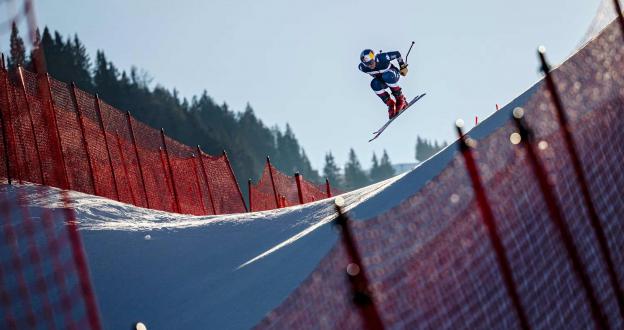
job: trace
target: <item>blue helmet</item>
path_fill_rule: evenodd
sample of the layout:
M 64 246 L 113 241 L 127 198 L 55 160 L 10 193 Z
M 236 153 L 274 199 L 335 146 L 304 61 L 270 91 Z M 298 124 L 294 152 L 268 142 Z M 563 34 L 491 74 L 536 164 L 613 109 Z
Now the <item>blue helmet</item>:
M 370 49 L 366 49 L 362 51 L 360 55 L 360 59 L 362 63 L 363 64 L 368 67 L 374 67 L 375 63 L 375 53 Z

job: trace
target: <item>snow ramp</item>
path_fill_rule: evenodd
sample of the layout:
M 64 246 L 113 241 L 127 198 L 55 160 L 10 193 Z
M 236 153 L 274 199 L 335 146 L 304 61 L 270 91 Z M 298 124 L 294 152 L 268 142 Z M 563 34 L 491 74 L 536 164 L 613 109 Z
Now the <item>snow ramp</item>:
M 365 328 L 344 271 L 348 258 L 332 220 L 336 217 L 332 199 L 277 210 L 221 216 L 189 216 L 144 209 L 85 194 L 71 193 L 72 206 L 76 211 L 104 329 L 125 329 L 140 321 L 150 329 Z M 520 328 L 518 314 L 507 292 L 458 146 L 454 143 L 409 173 L 342 195 L 351 227 L 382 323 L 389 328 Z M 580 188 L 558 124 L 550 94 L 541 80 L 512 102 L 467 133 L 476 143 L 473 150 L 511 270 L 513 281 L 529 324 L 534 328 L 591 328 L 596 321 L 587 294 L 595 295 L 602 319 L 612 328 L 624 328 L 615 292 L 596 236 L 589 223 Z M 604 231 L 619 283 L 624 283 L 624 200 L 619 189 L 623 185 L 624 135 L 621 131 L 624 96 L 624 38 L 617 24 L 612 24 L 552 72 L 565 107 L 591 195 Z M 539 153 L 585 271 L 590 275 L 591 293 L 579 282 L 578 269 L 570 261 L 560 234 L 551 221 L 537 180 L 530 168 L 524 148 L 509 141 L 516 129 L 509 117 L 514 108 L 522 106 L 539 148 Z M 39 209 L 60 208 L 55 189 L 27 185 L 1 188 L 7 192 L 26 195 L 33 214 Z

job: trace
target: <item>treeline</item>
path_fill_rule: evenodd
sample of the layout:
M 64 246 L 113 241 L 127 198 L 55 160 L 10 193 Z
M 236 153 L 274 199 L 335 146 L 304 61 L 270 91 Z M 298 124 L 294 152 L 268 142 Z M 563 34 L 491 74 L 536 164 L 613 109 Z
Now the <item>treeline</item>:
M 395 175 L 395 171 L 391 163 L 387 153 L 385 149 L 380 161 L 374 152 L 371 162 L 372 166 L 368 173 L 364 170 L 354 150 L 350 149 L 347 161 L 343 171 L 338 167 L 331 152 L 328 152 L 325 157 L 325 164 L 323 170 L 323 175 L 327 178 L 337 187 L 344 191 L 348 191 L 362 187 L 377 182 L 387 179 Z
M 427 139 L 423 139 L 417 136 L 417 139 L 415 149 L 415 158 L 419 163 L 426 160 L 448 145 L 444 140 L 440 145 L 437 141 L 431 141 Z
M 365 171 L 362 166 L 354 150 L 350 149 L 347 161 L 342 171 L 337 165 L 331 152 L 327 153 L 325 157 L 325 164 L 323 170 L 323 176 L 345 191 L 349 191 L 355 189 L 390 178 L 396 174 L 394 168 L 385 149 L 381 158 L 379 160 L 374 152 L 373 154 L 370 171 Z M 447 146 L 447 142 L 440 143 L 417 137 L 415 158 L 418 163 L 426 160 L 433 155 Z
M 173 138 L 190 146 L 201 145 L 204 151 L 213 155 L 219 155 L 223 150 L 227 150 L 239 182 L 246 182 L 248 177 L 257 180 L 264 166 L 266 155 L 270 156 L 276 168 L 283 172 L 291 175 L 296 171 L 302 173 L 306 179 L 316 182 L 323 182 L 317 171 L 313 169 L 308 158 L 288 124 L 283 130 L 276 127 L 268 128 L 256 115 L 249 104 L 243 112 L 233 112 L 226 103 L 218 104 L 205 91 L 199 96 L 195 96 L 190 99 L 181 98 L 175 89 L 169 90 L 158 84 L 151 88 L 152 79 L 145 73 L 132 66 L 129 72 L 120 69 L 106 57 L 104 51 L 98 50 L 93 62 L 84 45 L 76 34 L 71 38 L 64 38 L 57 30 L 53 33 L 46 27 L 41 35 L 37 30 L 37 41 L 44 51 L 47 70 L 56 79 L 66 82 L 75 82 L 78 87 L 90 93 L 97 93 L 106 102 L 123 111 L 129 110 L 135 118 L 155 128 L 164 128 L 166 133 Z M 11 35 L 11 48 L 8 66 L 10 71 L 21 65 L 30 70 L 34 69 L 34 56 L 32 52 L 27 56 L 23 40 L 14 24 Z M 241 185 L 244 190 L 247 185 Z
M 95 59 L 91 59 L 86 48 L 77 35 L 65 38 L 57 30 L 53 33 L 46 27 L 41 34 L 37 29 L 35 42 L 43 49 L 47 69 L 51 76 L 63 82 L 75 82 L 78 87 L 92 94 L 98 93 L 102 100 L 123 111 L 130 111 L 134 117 L 154 128 L 164 128 L 166 133 L 173 138 L 190 146 L 201 145 L 204 151 L 216 156 L 226 149 L 239 182 L 244 184 L 251 177 L 256 183 L 265 165 L 266 156 L 270 156 L 274 166 L 284 173 L 291 175 L 299 171 L 307 180 L 322 183 L 327 176 L 334 188 L 347 191 L 389 178 L 395 174 L 388 154 L 384 151 L 380 159 L 373 153 L 371 171 L 364 170 L 352 148 L 349 153 L 348 161 L 342 168 L 336 164 L 331 151 L 326 154 L 322 177 L 312 166 L 305 152 L 288 123 L 283 130 L 278 127 L 267 127 L 255 114 L 250 104 L 241 112 L 232 111 L 226 103 L 217 104 L 204 89 L 202 94 L 189 99 L 181 97 L 176 89 L 170 90 L 158 84 L 153 85 L 152 79 L 146 72 L 133 67 L 128 71 L 120 69 L 106 57 L 104 51 L 98 49 Z M 19 65 L 33 71 L 35 54 L 32 49 L 28 55 L 23 41 L 14 23 L 12 28 L 8 61 L 9 70 L 13 70 Z M 416 149 L 416 158 L 421 161 L 443 147 L 418 138 Z M 240 187 L 246 192 L 247 184 Z

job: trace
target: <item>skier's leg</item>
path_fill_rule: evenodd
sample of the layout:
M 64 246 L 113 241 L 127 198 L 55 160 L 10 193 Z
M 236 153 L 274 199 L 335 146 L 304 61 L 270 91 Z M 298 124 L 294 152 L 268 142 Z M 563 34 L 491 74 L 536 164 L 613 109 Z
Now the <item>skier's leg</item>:
M 393 69 L 387 71 L 383 73 L 382 78 L 387 86 L 389 86 L 394 97 L 396 101 L 396 110 L 399 111 L 403 109 L 407 106 L 407 102 L 404 95 L 402 94 L 402 90 L 398 83 L 400 76 L 399 70 Z
M 374 78 L 371 82 L 370 85 L 373 90 L 381 100 L 385 103 L 390 97 L 388 93 L 384 90 L 389 87 L 386 84 L 382 79 L 378 78 Z
M 389 86 L 382 80 L 384 79 L 376 78 L 371 81 L 371 87 L 373 90 L 388 107 L 388 114 L 390 119 L 395 115 L 396 111 L 395 104 L 394 100 L 390 97 L 389 93 L 384 90 Z

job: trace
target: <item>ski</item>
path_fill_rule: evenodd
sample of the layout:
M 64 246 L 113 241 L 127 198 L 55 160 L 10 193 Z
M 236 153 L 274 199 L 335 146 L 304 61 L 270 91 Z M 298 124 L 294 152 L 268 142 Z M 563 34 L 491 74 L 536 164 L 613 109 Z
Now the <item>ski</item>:
M 384 130 L 397 118 L 419 100 L 427 94 L 425 93 L 422 94 L 418 96 L 417 96 L 410 101 L 406 107 L 399 112 L 396 116 L 391 119 L 388 120 L 381 128 L 374 132 L 373 131 L 374 137 L 368 141 L 370 142 L 374 140 L 379 137 Z

